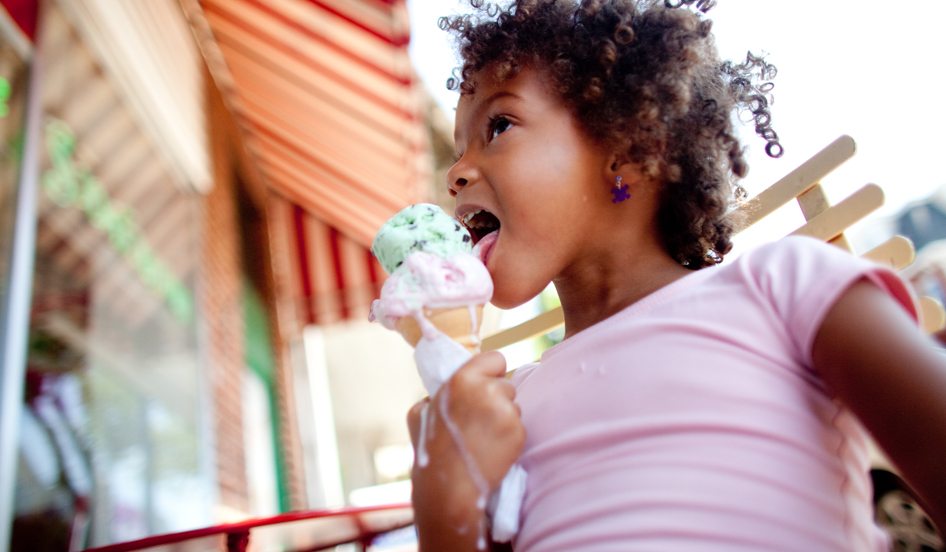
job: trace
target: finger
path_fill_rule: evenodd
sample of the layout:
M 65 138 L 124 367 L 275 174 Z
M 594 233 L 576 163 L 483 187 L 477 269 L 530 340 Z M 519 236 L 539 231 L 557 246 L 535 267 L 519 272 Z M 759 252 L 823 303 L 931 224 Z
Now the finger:
M 494 385 L 495 392 L 502 398 L 501 402 L 497 406 L 507 411 L 511 410 L 517 419 L 521 420 L 521 408 L 519 404 L 515 402 L 515 388 L 503 380 L 501 385 Z
M 461 369 L 485 376 L 500 378 L 504 377 L 506 372 L 506 359 L 502 354 L 496 351 L 489 351 L 491 352 L 482 353 L 475 356 L 465 365 Z
M 505 379 L 501 379 L 494 383 L 500 393 L 506 397 L 511 401 L 515 399 L 516 393 L 515 387 Z

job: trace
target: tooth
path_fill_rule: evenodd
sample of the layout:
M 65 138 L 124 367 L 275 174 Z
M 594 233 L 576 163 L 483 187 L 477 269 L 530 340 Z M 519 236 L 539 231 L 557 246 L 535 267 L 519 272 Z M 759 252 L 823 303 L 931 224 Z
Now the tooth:
M 476 215 L 483 211 L 479 210 L 474 210 L 469 212 L 462 217 L 461 221 L 465 226 L 469 227 L 471 219 Z

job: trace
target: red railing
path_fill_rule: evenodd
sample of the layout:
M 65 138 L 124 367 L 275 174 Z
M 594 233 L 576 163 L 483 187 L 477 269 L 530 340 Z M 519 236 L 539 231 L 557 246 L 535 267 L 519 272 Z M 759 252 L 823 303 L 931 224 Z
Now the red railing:
M 363 551 L 378 535 L 409 526 L 413 523 L 413 512 L 409 503 L 376 507 L 345 508 L 329 510 L 296 512 L 176 533 L 152 536 L 138 540 L 88 549 L 84 552 L 129 552 L 146 550 L 150 552 L 252 552 L 256 550 L 283 550 L 287 552 L 313 552 L 348 543 L 358 543 Z

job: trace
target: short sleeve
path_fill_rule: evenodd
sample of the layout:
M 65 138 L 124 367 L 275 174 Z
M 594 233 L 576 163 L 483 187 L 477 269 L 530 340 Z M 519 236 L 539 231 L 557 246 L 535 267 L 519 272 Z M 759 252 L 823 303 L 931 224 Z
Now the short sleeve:
M 777 314 L 784 322 L 804 361 L 810 365 L 813 342 L 827 314 L 844 292 L 857 281 L 866 279 L 893 297 L 914 319 L 918 320 L 916 301 L 910 287 L 893 271 L 870 260 L 862 259 L 836 247 L 809 237 L 787 237 L 745 254 L 737 262 L 745 263 L 745 270 L 761 294 L 770 301 Z

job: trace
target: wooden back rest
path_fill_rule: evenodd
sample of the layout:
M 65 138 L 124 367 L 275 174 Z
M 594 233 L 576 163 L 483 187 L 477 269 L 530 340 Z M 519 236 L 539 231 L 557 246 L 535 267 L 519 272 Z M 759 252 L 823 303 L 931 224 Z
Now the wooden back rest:
M 745 214 L 744 230 L 793 200 L 797 200 L 807 222 L 789 235 L 806 235 L 820 239 L 854 253 L 843 231 L 883 205 L 884 195 L 880 187 L 869 183 L 836 205 L 831 206 L 820 181 L 856 153 L 856 143 L 850 136 L 843 135 L 780 180 L 739 207 Z M 565 320 L 560 306 L 521 324 L 495 333 L 483 338 L 482 351 L 494 350 L 544 334 L 563 325 Z M 915 248 L 910 240 L 901 236 L 895 236 L 861 256 L 898 270 L 910 265 L 915 258 Z M 921 324 L 924 331 L 930 333 L 941 329 L 946 321 L 946 313 L 937 301 L 929 297 L 921 297 L 919 303 Z

